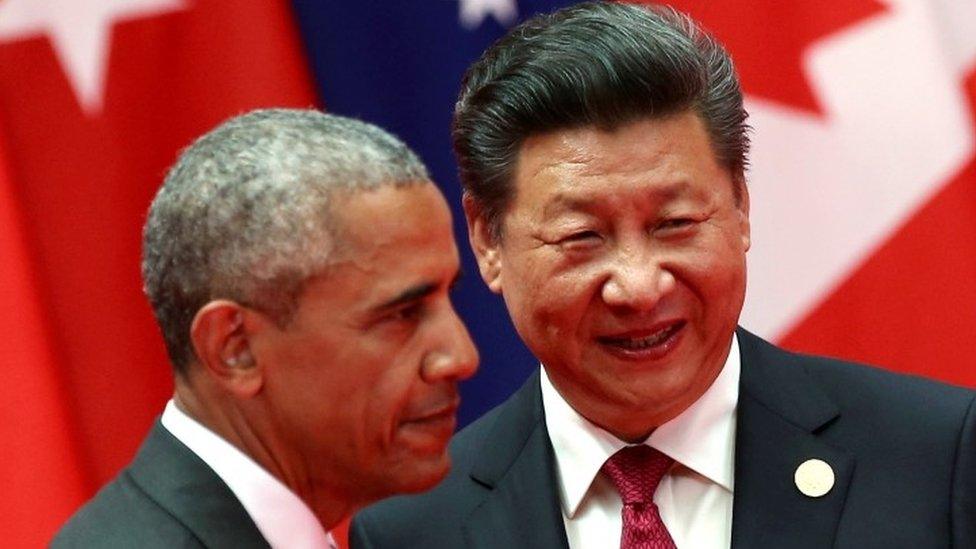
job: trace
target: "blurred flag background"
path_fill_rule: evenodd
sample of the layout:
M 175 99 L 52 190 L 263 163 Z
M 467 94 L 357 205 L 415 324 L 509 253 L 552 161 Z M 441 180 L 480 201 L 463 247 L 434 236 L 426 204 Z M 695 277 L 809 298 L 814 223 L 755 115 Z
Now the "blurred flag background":
M 262 106 L 316 106 L 379 124 L 398 134 L 421 154 L 456 210 L 458 237 L 465 239 L 448 131 L 462 70 L 513 23 L 567 3 L 538 0 L 387 0 L 380 2 L 297 0 L 0 0 L 0 330 L 0 361 L 6 375 L 0 386 L 0 486 L 0 537 L 11 547 L 43 545 L 69 514 L 128 461 L 171 391 L 170 368 L 140 285 L 138 243 L 146 209 L 167 168 L 189 141 L 231 115 Z M 971 0 L 677 0 L 673 5 L 694 15 L 730 48 L 741 73 L 754 132 L 750 182 L 754 233 L 743 325 L 791 348 L 877 363 L 889 368 L 976 387 L 976 3 Z M 463 387 L 462 424 L 472 420 L 513 391 L 536 365 L 512 329 L 501 302 L 484 288 L 471 255 L 463 245 L 466 276 L 455 300 L 482 352 L 482 372 Z

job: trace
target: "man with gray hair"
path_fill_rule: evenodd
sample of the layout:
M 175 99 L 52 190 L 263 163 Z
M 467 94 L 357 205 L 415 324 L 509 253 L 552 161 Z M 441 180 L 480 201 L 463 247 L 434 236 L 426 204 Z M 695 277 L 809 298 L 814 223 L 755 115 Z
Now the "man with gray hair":
M 183 152 L 152 203 L 144 233 L 143 278 L 173 366 L 175 392 L 132 463 L 64 526 L 52 544 L 57 547 L 333 547 L 329 529 L 363 505 L 392 494 L 427 490 L 443 478 L 450 467 L 446 446 L 456 424 L 457 382 L 474 374 L 478 355 L 448 296 L 460 270 L 449 208 L 419 159 L 400 141 L 372 124 L 309 110 L 259 110 L 230 120 L 204 136 Z
M 746 289 L 746 253 L 750 247 L 749 196 L 745 176 L 748 143 L 742 94 L 729 54 L 690 19 L 666 8 L 593 1 L 530 19 L 497 42 L 467 71 L 455 110 L 453 137 L 460 168 L 470 240 L 487 287 L 502 296 L 519 334 L 543 365 L 513 397 L 457 435 L 451 445 L 454 466 L 447 480 L 428 494 L 395 498 L 362 512 L 353 522 L 352 546 L 379 548 L 419 547 L 674 548 L 976 547 L 976 395 L 971 391 L 830 359 L 791 354 L 736 326 Z

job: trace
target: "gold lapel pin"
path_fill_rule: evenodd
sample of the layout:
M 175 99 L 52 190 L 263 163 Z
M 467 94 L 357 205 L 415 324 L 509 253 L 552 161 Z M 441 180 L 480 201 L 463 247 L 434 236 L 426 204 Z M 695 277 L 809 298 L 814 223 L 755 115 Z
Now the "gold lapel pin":
M 835 476 L 832 468 L 825 462 L 819 459 L 808 459 L 799 465 L 796 470 L 794 476 L 795 483 L 800 492 L 809 497 L 816 498 L 821 497 L 829 493 L 835 482 Z

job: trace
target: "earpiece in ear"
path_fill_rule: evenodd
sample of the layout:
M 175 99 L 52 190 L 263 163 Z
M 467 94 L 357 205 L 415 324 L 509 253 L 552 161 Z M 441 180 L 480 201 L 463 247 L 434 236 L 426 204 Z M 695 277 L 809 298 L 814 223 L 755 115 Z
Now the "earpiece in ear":
M 233 368 L 241 367 L 244 368 L 252 366 L 254 363 L 253 355 L 247 350 L 243 350 L 238 355 L 229 357 L 225 361 L 226 365 Z

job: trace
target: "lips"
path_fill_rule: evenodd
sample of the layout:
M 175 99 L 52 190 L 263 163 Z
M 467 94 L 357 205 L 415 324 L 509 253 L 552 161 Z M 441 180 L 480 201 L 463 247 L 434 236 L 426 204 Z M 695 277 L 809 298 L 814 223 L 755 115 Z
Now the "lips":
M 430 406 L 418 411 L 408 414 L 403 423 L 408 424 L 412 424 L 434 423 L 449 420 L 454 421 L 459 405 L 459 398 L 455 397 L 448 402 L 438 405 Z
M 659 323 L 649 328 L 634 329 L 614 334 L 597 337 L 598 343 L 605 349 L 616 356 L 630 360 L 646 360 L 660 358 L 668 354 L 677 343 L 687 322 L 682 320 Z
M 455 416 L 457 409 L 457 405 L 451 405 L 451 406 L 408 419 L 407 422 L 417 423 L 422 422 L 434 421 L 451 418 Z
M 448 404 L 427 409 L 421 412 L 411 414 L 400 423 L 398 431 L 399 440 L 417 452 L 435 454 L 443 452 L 456 427 L 456 416 L 459 400 L 455 399 Z

